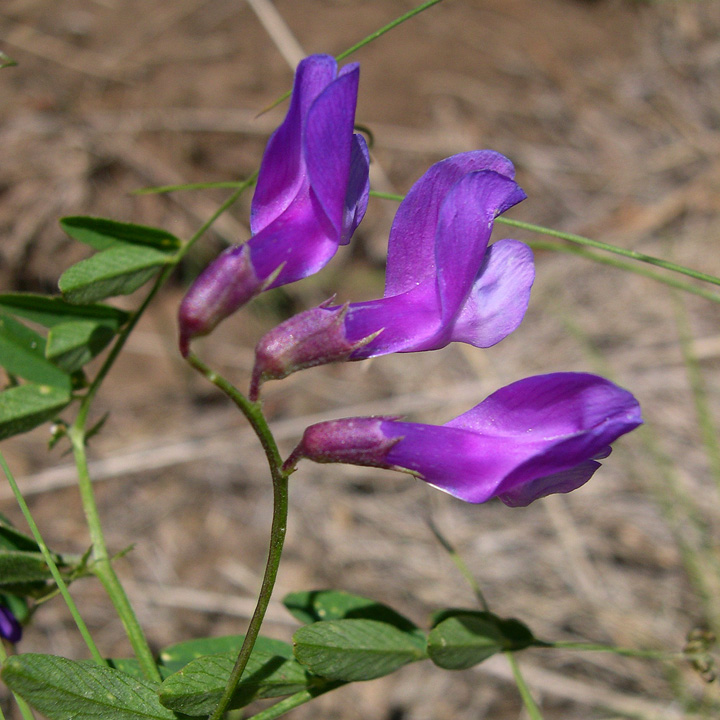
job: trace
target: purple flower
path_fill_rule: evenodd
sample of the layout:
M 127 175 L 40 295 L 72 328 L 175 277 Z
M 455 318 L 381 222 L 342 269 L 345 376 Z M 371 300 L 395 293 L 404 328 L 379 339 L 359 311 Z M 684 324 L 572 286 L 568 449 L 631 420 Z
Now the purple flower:
M 597 461 L 609 455 L 611 443 L 642 423 L 639 404 L 629 392 L 600 377 L 579 373 L 557 373 L 526 378 L 498 390 L 472 409 L 442 426 L 401 422 L 396 418 L 376 417 L 339 419 L 310 426 L 284 466 L 291 469 L 301 457 L 321 462 L 339 462 L 405 471 L 465 501 L 479 504 L 497 496 L 508 506 L 524 506 L 549 494 L 574 490 L 588 481 L 601 464 Z
M 347 243 L 365 213 L 369 191 L 369 156 L 364 139 L 353 132 L 359 75 L 358 64 L 351 64 L 338 71 L 336 61 L 331 56 L 313 55 L 298 64 L 289 110 L 284 121 L 270 138 L 262 161 L 251 209 L 251 238 L 244 244 L 227 249 L 198 277 L 182 301 L 179 312 L 181 352 L 186 356 L 191 338 L 209 333 L 216 325 L 261 291 L 296 281 L 317 272 L 333 257 L 339 245 Z
M 0 605 L 0 638 L 3 638 L 14 644 L 20 641 L 22 634 L 22 627 L 10 609 L 4 606 Z
M 384 297 L 373 301 L 349 304 L 346 308 L 323 306 L 302 313 L 269 332 L 257 345 L 254 386 L 269 378 L 279 378 L 301 368 L 337 360 L 357 360 L 390 353 L 438 349 L 455 340 L 481 347 L 493 346 L 517 328 L 526 311 L 534 275 L 532 253 L 526 245 L 514 240 L 501 240 L 488 247 L 495 217 L 527 197 L 514 180 L 514 167 L 506 157 L 491 151 L 474 151 L 457 155 L 433 165 L 417 182 L 400 205 L 390 232 Z M 336 321 L 341 313 L 342 325 Z

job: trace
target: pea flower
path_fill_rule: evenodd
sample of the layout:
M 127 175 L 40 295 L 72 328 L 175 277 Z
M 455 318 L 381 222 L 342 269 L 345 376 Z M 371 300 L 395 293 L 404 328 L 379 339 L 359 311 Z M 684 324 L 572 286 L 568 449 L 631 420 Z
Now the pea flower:
M 179 315 L 181 353 L 187 355 L 191 338 L 209 333 L 218 323 L 260 292 L 304 278 L 320 270 L 334 255 L 339 245 L 347 243 L 365 213 L 369 191 L 369 155 L 364 139 L 353 132 L 359 75 L 358 64 L 350 64 L 338 71 L 335 59 L 326 55 L 315 55 L 304 59 L 297 67 L 290 105 L 286 118 L 270 138 L 263 157 L 251 208 L 251 238 L 244 244 L 228 248 L 196 279 L 181 303 Z
M 384 298 L 332 308 L 329 303 L 301 313 L 270 331 L 258 343 L 251 393 L 255 395 L 264 379 L 279 379 L 299 369 L 338 360 L 359 360 L 383 354 L 438 349 L 456 340 L 480 347 L 493 346 L 517 328 L 525 314 L 534 277 L 533 253 L 525 244 L 505 238 L 488 247 L 495 217 L 527 197 L 514 180 L 514 165 L 500 153 L 484 150 L 461 153 L 435 164 L 417 181 L 399 207 L 390 232 Z
M 301 457 L 323 463 L 336 462 L 392 469 L 407 472 L 454 496 L 471 503 L 481 503 L 498 496 L 508 506 L 525 506 L 546 495 L 572 491 L 587 482 L 611 451 L 610 444 L 642 423 L 639 404 L 629 392 L 600 377 L 581 373 L 556 373 L 526 378 L 498 390 L 472 409 L 442 426 L 402 422 L 394 417 L 365 417 L 340 419 L 316 424 L 307 428 L 301 441 L 286 462 L 286 469 L 294 468 Z
M 0 638 L 3 638 L 14 644 L 20 641 L 22 634 L 22 627 L 10 609 L 0 604 Z

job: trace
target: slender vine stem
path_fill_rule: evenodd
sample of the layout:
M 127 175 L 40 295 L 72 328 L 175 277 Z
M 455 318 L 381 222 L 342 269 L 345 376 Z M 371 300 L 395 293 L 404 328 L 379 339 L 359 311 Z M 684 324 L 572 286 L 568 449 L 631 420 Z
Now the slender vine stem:
M 105 666 L 106 662 L 100 653 L 74 601 L 49 549 L 46 544 L 11 471 L 3 454 L 0 452 L 0 464 L 22 513 L 39 548 L 54 580 L 72 616 L 75 623 L 95 662 Z
M 282 470 L 282 460 L 276 443 L 263 414 L 259 402 L 251 402 L 236 388 L 224 378 L 205 364 L 191 352 L 186 359 L 190 365 L 230 398 L 244 414 L 257 436 L 265 452 L 272 478 L 273 496 L 273 514 L 268 555 L 259 596 L 242 645 L 222 697 L 210 720 L 220 720 L 228 707 L 244 671 L 260 631 L 271 597 L 276 580 L 287 528 L 288 502 L 288 478 L 290 473 Z
M 345 681 L 325 681 L 324 683 L 298 692 L 263 710 L 252 716 L 249 720 L 273 720 L 285 714 L 291 710 L 324 694 L 347 684 Z
M 690 655 L 684 652 L 672 652 L 656 650 L 648 650 L 627 648 L 591 643 L 567 641 L 560 641 L 545 644 L 542 646 L 557 649 L 566 649 L 582 651 L 601 652 L 607 652 L 621 656 L 628 657 L 663 660 L 681 660 L 690 658 L 690 660 L 701 655 Z
M 415 8 L 405 13 L 376 31 L 367 36 L 362 40 L 336 56 L 336 60 L 340 61 L 346 58 L 368 44 L 372 42 L 406 21 L 443 1 L 444 0 L 428 0 Z
M 490 612 L 489 605 L 479 584 L 476 579 L 472 574 L 464 560 L 460 555 L 452 544 L 444 535 L 431 519 L 427 522 L 431 531 L 446 551 L 461 574 L 473 591 L 479 604 L 484 612 Z
M 341 61 L 366 45 L 372 42 L 396 27 L 433 6 L 438 4 L 444 0 L 428 0 L 413 9 L 396 18 L 392 21 L 364 38 L 354 45 L 334 57 L 337 61 Z M 258 117 L 268 112 L 290 97 L 291 91 L 289 90 L 282 95 L 258 113 Z
M 430 529 L 442 546 L 448 553 L 451 559 L 472 589 L 481 608 L 486 612 L 490 612 L 490 607 L 476 579 L 472 574 L 464 560 L 452 544 L 442 533 L 432 520 L 428 521 Z M 510 664 L 518 690 L 531 720 L 543 720 L 541 712 L 525 682 L 514 654 L 512 651 L 506 651 L 505 654 Z
M 515 682 L 517 686 L 526 709 L 531 720 L 544 720 L 539 707 L 535 701 L 525 681 L 516 658 L 513 652 L 507 651 L 505 654 L 510 664 L 513 674 Z
M 525 240 L 526 244 L 535 249 L 571 254 L 597 263 L 606 265 L 645 277 L 682 291 L 699 296 L 712 302 L 720 303 L 720 293 L 693 284 L 673 276 L 668 276 L 647 268 L 610 256 L 604 256 L 579 246 L 569 245 L 561 242 L 542 240 Z
M 105 540 L 88 470 L 85 446 L 85 434 L 84 425 L 72 425 L 68 432 L 72 446 L 78 474 L 78 486 L 92 544 L 92 571 L 98 577 L 105 588 L 121 620 L 144 675 L 147 679 L 160 682 L 161 678 L 152 653 L 127 596 L 112 565 Z
M 503 217 L 499 217 L 495 220 L 502 224 L 526 230 L 534 233 L 548 235 L 576 244 L 594 248 L 609 252 L 685 275 L 701 281 L 720 286 L 720 278 L 685 267 L 666 260 L 632 250 L 626 249 L 579 235 L 556 230 L 518 220 Z
M 557 238 L 578 245 L 594 248 L 649 264 L 705 282 L 720 286 L 720 277 L 711 275 L 656 257 L 599 241 L 576 234 L 556 230 L 542 226 L 500 216 L 495 218 L 496 222 L 528 231 Z M 404 199 L 404 195 L 371 190 L 369 195 L 383 199 L 400 202 Z M 659 275 L 648 275 L 654 279 L 664 281 Z M 703 296 L 715 301 L 720 300 L 717 296 Z M 595 260 L 600 258 L 590 254 L 585 257 Z M 622 269 L 633 270 L 631 266 L 625 265 Z M 548 249 L 559 250 L 561 247 L 549 247 Z M 688 289 L 693 286 L 688 286 L 681 289 Z

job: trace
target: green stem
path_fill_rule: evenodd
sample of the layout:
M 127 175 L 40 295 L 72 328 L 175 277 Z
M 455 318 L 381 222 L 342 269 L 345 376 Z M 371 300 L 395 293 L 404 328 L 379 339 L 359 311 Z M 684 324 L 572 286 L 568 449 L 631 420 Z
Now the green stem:
M 13 691 L 11 691 L 22 716 L 26 720 L 35 720 L 34 716 L 30 707 L 24 699 Z M 7 658 L 4 642 L 0 638 L 0 664 L 3 664 Z M 0 708 L 0 719 L 5 718 Z
M 479 584 L 469 569 L 467 565 L 455 548 L 450 542 L 441 532 L 432 520 L 428 520 L 428 525 L 438 541 L 448 553 L 451 559 L 473 591 L 483 611 L 490 612 L 489 605 L 481 589 Z
M 260 592 L 254 612 L 248 626 L 243 643 L 221 699 L 209 720 L 220 720 L 230 703 L 247 664 L 256 641 L 268 607 L 277 576 L 287 527 L 288 505 L 288 479 L 289 473 L 282 470 L 282 459 L 273 436 L 263 415 L 260 404 L 251 402 L 229 382 L 191 353 L 187 358 L 188 363 L 230 398 L 243 413 L 257 435 L 265 452 L 272 478 L 273 494 L 273 514 L 268 554 Z
M 670 660 L 682 660 L 692 656 L 682 652 L 671 652 L 655 650 L 649 650 L 626 648 L 590 643 L 563 641 L 557 642 L 543 643 L 541 647 L 557 649 L 566 649 L 582 651 L 607 652 L 626 657 L 634 657 L 647 659 Z
M 357 43 L 334 57 L 337 61 L 341 61 L 366 45 L 372 42 L 396 27 L 433 6 L 438 4 L 444 0 L 428 0 L 412 10 L 400 16 L 376 31 L 367 36 Z M 261 115 L 273 109 L 281 103 L 291 95 L 291 90 L 289 90 L 282 95 L 259 113 Z
M 223 214 L 238 200 L 245 190 L 254 185 L 260 171 L 256 171 L 245 180 L 236 185 L 237 188 L 218 208 L 213 214 L 196 232 L 183 246 L 178 252 L 176 258 L 176 262 L 180 261 L 195 243 L 214 223 Z
M 148 680 L 160 682 L 161 678 L 152 653 L 132 607 L 112 565 L 105 540 L 88 470 L 85 448 L 84 426 L 75 424 L 69 429 L 68 433 L 72 446 L 78 473 L 78 486 L 92 544 L 92 571 L 101 581 L 121 620 L 144 675 Z
M 707 391 L 698 359 L 693 350 L 693 340 L 690 330 L 690 324 L 686 309 L 676 295 L 676 321 L 683 358 L 687 371 L 697 418 L 711 473 L 714 479 L 718 491 L 720 492 L 720 441 L 711 409 L 708 402 L 709 393 Z
M 532 232 L 552 236 L 576 244 L 594 248 L 619 255 L 685 275 L 715 285 L 720 285 L 720 278 L 678 265 L 666 260 L 635 251 L 623 248 L 575 234 L 559 231 L 522 221 L 497 216 L 496 221 L 503 224 Z
M 696 295 L 713 302 L 720 303 L 720 294 L 692 284 L 673 276 L 667 276 L 646 268 L 612 257 L 602 256 L 596 253 L 577 246 L 563 244 L 558 242 L 539 240 L 527 240 L 526 244 L 535 249 L 571 254 L 597 263 L 606 265 L 642 276 L 676 289 Z
M 141 188 L 132 192 L 133 195 L 138 195 L 161 194 L 179 191 L 189 191 L 209 189 L 234 189 L 245 186 L 248 180 L 243 181 L 225 181 L 207 182 L 187 183 L 159 186 L 154 186 Z
M 16 500 L 36 542 L 43 556 L 53 578 L 72 616 L 75 623 L 95 662 L 101 665 L 105 665 L 106 661 L 100 653 L 74 601 L 51 553 L 45 542 L 24 498 L 21 493 L 16 481 L 4 457 L 0 452 L 0 465 L 9 483 Z
M 330 691 L 348 684 L 343 681 L 327 681 L 321 685 L 304 690 L 298 692 L 267 708 L 252 716 L 247 720 L 274 720 L 293 709 Z
M 444 0 L 428 0 L 417 7 L 400 16 L 376 31 L 367 36 L 362 40 L 336 56 L 336 61 L 341 61 L 366 45 L 377 39 L 396 27 L 433 6 L 438 4 Z
M 520 228 L 534 233 L 547 235 L 579 245 L 591 247 L 653 265 L 706 282 L 716 285 L 720 285 L 720 278 L 697 271 L 659 258 L 598 241 L 586 237 L 504 217 L 496 217 L 496 222 L 510 226 Z M 690 285 L 673 283 L 659 275 L 653 273 L 636 270 L 629 264 L 615 264 L 616 267 L 620 267 L 705 297 L 716 302 L 720 302 L 720 296 L 713 293 L 704 294 L 699 292 Z M 382 199 L 401 202 L 405 196 L 398 194 L 371 190 L 369 195 Z M 592 254 L 583 255 L 595 261 L 614 264 Z M 544 245 L 542 249 L 562 250 L 562 245 Z M 529 242 L 530 246 L 541 247 L 538 242 Z M 581 251 L 574 254 L 582 255 Z
M 513 653 L 509 651 L 505 653 L 511 666 L 514 678 L 526 709 L 531 720 L 544 720 L 539 707 L 535 701 L 523 677 L 516 659 Z

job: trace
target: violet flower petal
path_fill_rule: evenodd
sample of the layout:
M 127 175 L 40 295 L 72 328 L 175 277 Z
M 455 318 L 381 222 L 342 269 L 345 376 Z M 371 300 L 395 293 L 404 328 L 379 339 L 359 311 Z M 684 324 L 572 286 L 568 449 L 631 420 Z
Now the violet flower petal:
M 488 247 L 484 260 L 473 285 L 450 328 L 449 341 L 467 343 L 480 348 L 491 347 L 509 335 L 520 325 L 527 309 L 535 273 L 532 250 L 526 245 L 516 240 L 504 239 L 496 242 Z
M 350 304 L 345 324 L 348 341 L 354 342 L 382 330 L 377 337 L 352 354 L 354 360 L 396 352 L 410 352 L 439 349 L 456 339 L 481 347 L 487 347 L 500 341 L 519 325 L 526 310 L 534 274 L 531 250 L 517 241 L 503 241 L 498 250 L 486 251 L 493 221 L 497 214 L 523 199 L 525 195 L 514 181 L 493 171 L 480 171 L 466 174 L 449 189 L 439 209 L 435 241 L 435 275 L 430 280 L 419 282 L 406 292 L 374 301 Z
M 441 308 L 441 318 L 444 325 L 449 325 L 455 317 L 468 294 L 481 268 L 496 216 L 524 199 L 526 195 L 513 180 L 492 171 L 468 173 L 453 185 L 443 200 L 437 219 L 435 246 L 436 280 Z
M 494 151 L 481 150 L 458 154 L 435 164 L 415 183 L 398 208 L 389 236 L 386 277 L 385 296 L 394 296 L 410 290 L 418 284 L 436 276 L 435 259 L 436 228 L 441 205 L 451 187 L 464 176 L 475 171 L 489 170 L 514 179 L 514 168 L 509 159 Z
M 332 258 L 340 244 L 346 243 L 364 215 L 369 195 L 369 158 L 364 139 L 353 133 L 359 74 L 358 65 L 349 65 L 339 73 L 333 57 L 320 55 L 307 58 L 298 66 L 289 110 L 284 122 L 271 137 L 262 162 L 251 212 L 252 237 L 244 246 L 231 248 L 216 259 L 195 281 L 182 301 L 179 313 L 181 353 L 188 354 L 190 340 L 195 336 L 208 334 L 221 321 L 261 291 L 304 278 L 320 269 Z
M 524 507 L 536 500 L 551 494 L 562 493 L 567 493 L 579 488 L 587 482 L 600 467 L 600 463 L 594 460 L 587 460 L 568 470 L 562 471 L 515 486 L 512 490 L 498 494 L 499 499 L 505 504 L 511 507 Z
M 440 329 L 440 316 L 435 286 L 423 285 L 401 295 L 360 303 L 349 304 L 345 322 L 345 333 L 349 343 L 355 343 L 366 337 L 379 332 L 375 339 L 353 353 L 352 360 L 358 360 L 398 352 L 432 349 L 432 343 L 428 344 Z
M 395 469 L 412 473 L 432 485 L 468 502 L 482 503 L 496 496 L 510 506 L 525 505 L 550 493 L 571 491 L 586 482 L 600 465 L 597 461 L 608 455 L 610 444 L 642 423 L 639 405 L 629 392 L 600 377 L 579 373 L 558 373 L 528 378 L 502 388 L 471 410 L 441 427 L 376 418 L 353 418 L 310 426 L 292 456 L 294 462 L 303 457 L 322 462 L 341 462 Z
M 284 213 L 259 233 L 250 238 L 245 245 L 249 249 L 252 268 L 259 282 L 253 289 L 253 295 L 265 290 L 300 280 L 322 269 L 338 250 L 338 237 L 330 227 L 326 217 L 318 211 L 312 197 L 303 195 L 297 197 Z
M 359 69 L 356 65 L 352 70 L 341 75 L 329 85 L 316 99 L 308 111 L 303 142 L 309 182 L 313 194 L 332 226 L 336 238 L 342 236 L 345 205 L 353 153 L 354 137 L 353 130 L 359 79 Z
M 252 202 L 250 223 L 252 235 L 258 233 L 286 210 L 297 194 L 305 179 L 306 171 L 302 145 L 305 119 L 313 102 L 334 79 L 337 71 L 337 63 L 331 55 L 313 55 L 302 60 L 297 67 L 288 112 L 283 122 L 270 137 L 264 153 Z
M 22 636 L 22 627 L 10 609 L 0 605 L 0 638 L 3 638 L 14 644 L 18 643 Z
M 341 245 L 346 245 L 364 216 L 368 206 L 370 188 L 369 171 L 370 158 L 366 142 L 362 135 L 356 134 L 353 137 L 349 178 L 342 223 L 342 233 L 339 241 Z

